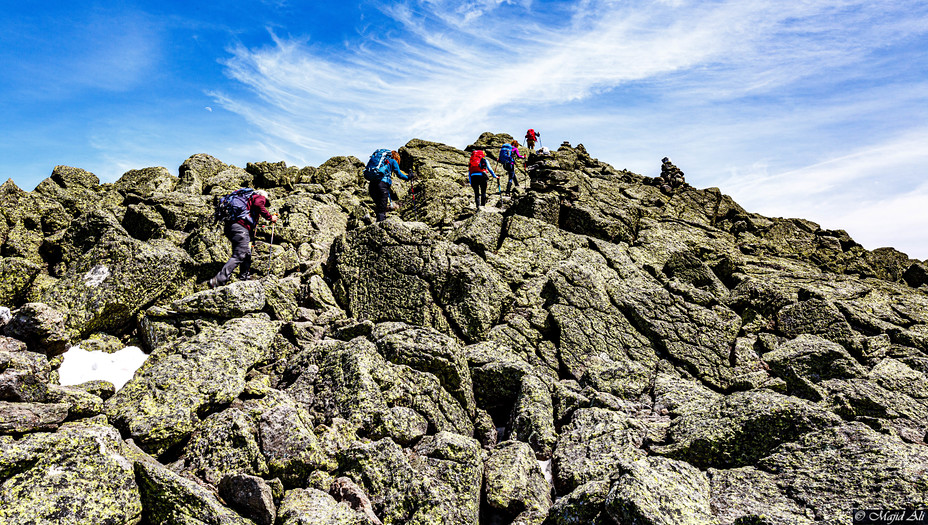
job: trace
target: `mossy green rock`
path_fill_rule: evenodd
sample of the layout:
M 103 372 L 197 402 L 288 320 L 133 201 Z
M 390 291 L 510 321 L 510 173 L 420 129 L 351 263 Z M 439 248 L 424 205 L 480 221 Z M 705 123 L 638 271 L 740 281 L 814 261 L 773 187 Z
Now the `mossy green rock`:
M 732 394 L 705 408 L 672 420 L 668 435 L 671 444 L 652 447 L 653 452 L 687 461 L 701 468 L 714 467 L 719 468 L 751 465 L 782 443 L 794 440 L 806 433 L 841 424 L 840 417 L 802 399 L 761 389 Z
M 0 400 L 6 401 L 41 402 L 46 400 L 46 395 L 50 378 L 51 368 L 46 357 L 42 354 L 27 351 L 23 343 L 21 347 L 8 350 L 0 350 Z M 7 341 L 16 341 L 11 339 Z
M 267 297 L 263 283 L 254 281 L 237 281 L 222 287 L 202 291 L 172 302 L 169 308 L 179 314 L 200 314 L 206 316 L 212 316 L 230 319 L 231 318 L 241 317 L 246 314 L 263 310 L 267 302 Z
M 532 450 L 526 443 L 515 441 L 508 441 L 497 444 L 490 452 L 485 463 L 485 488 L 487 505 L 500 511 L 509 518 L 514 518 L 523 512 L 542 511 L 546 512 L 552 503 L 551 488 L 545 479 Z
M 149 196 L 154 193 L 160 193 L 173 191 L 178 182 L 178 178 L 174 176 L 164 167 L 152 167 L 136 170 L 130 170 L 123 174 L 120 178 L 113 186 L 116 190 L 125 193 L 133 193 L 140 196 L 145 197 Z
M 254 525 L 252 521 L 244 518 L 221 504 L 214 494 L 200 485 L 177 474 L 154 462 L 146 461 L 135 461 L 134 468 L 146 520 L 154 525 L 171 525 L 179 523 L 194 525 Z
M 69 267 L 67 273 L 44 294 L 45 303 L 68 312 L 66 324 L 68 329 L 80 335 L 86 335 L 98 331 L 117 332 L 129 325 L 140 310 L 174 289 L 184 277 L 183 269 L 190 259 L 186 252 L 164 241 L 143 242 L 110 230 L 112 234 L 100 239 L 98 244 L 82 255 Z
M 335 247 L 335 271 L 339 278 L 335 285 L 336 293 L 347 307 L 349 315 L 376 321 L 401 321 L 428 327 L 471 341 L 481 338 L 499 319 L 503 309 L 511 298 L 511 292 L 496 272 L 470 250 L 441 240 L 424 224 L 389 220 L 350 232 Z
M 262 475 L 268 473 L 268 467 L 257 440 L 257 429 L 248 416 L 241 409 L 230 408 L 206 418 L 187 443 L 182 454 L 184 469 L 212 485 L 217 486 L 225 474 L 242 474 Z
M 645 455 L 641 447 L 647 432 L 645 425 L 622 414 L 601 408 L 578 409 L 574 414 L 569 424 L 562 428 L 553 457 L 554 481 L 558 494 L 566 494 L 588 482 L 610 478 L 621 464 L 639 459 Z
M 711 486 L 711 507 L 716 510 L 716 516 L 722 523 L 804 525 L 812 525 L 815 518 L 813 510 L 804 506 L 789 497 L 789 487 L 781 485 L 774 475 L 752 467 L 744 467 L 735 469 L 723 470 L 708 469 Z
M 68 423 L 56 432 L 30 434 L 18 440 L 0 441 L 0 521 L 10 525 L 43 524 L 65 524 L 82 525 L 87 523 L 118 525 L 138 522 L 142 513 L 142 505 L 132 466 L 118 431 L 98 420 Z
M 371 337 L 377 346 L 380 354 L 393 363 L 400 365 L 406 365 L 421 371 L 433 374 L 440 382 L 443 388 L 457 400 L 470 417 L 474 416 L 476 408 L 470 371 L 465 353 L 455 339 L 432 330 L 409 326 L 401 323 L 384 323 L 376 326 Z
M 212 407 L 229 403 L 244 390 L 246 372 L 255 364 L 263 360 L 277 330 L 276 323 L 254 318 L 241 318 L 231 320 L 221 327 L 209 327 L 190 340 L 182 340 L 162 346 L 153 352 L 131 381 L 105 403 L 105 411 L 116 426 L 133 437 L 142 448 L 157 455 L 189 436 L 199 425 L 199 413 Z
M 557 440 L 557 435 L 555 429 L 553 403 L 549 386 L 537 375 L 528 375 L 523 378 L 520 392 L 513 407 L 508 426 L 508 439 L 525 442 L 530 445 L 539 459 L 550 459 Z
M 710 504 L 710 489 L 707 476 L 687 463 L 659 457 L 647 457 L 623 466 L 620 477 L 613 484 L 605 501 L 606 512 L 616 523 L 647 523 L 657 525 L 711 525 L 721 523 L 712 514 Z
M 66 403 L 44 403 L 28 402 L 12 403 L 0 400 L 0 434 L 19 434 L 43 431 L 54 431 L 68 416 L 70 405 Z
M 889 509 L 922 508 L 928 500 L 928 484 L 924 475 L 924 465 L 928 464 L 928 452 L 923 445 L 907 444 L 894 437 L 878 433 L 861 423 L 849 423 L 802 435 L 797 441 L 784 444 L 771 454 L 759 461 L 758 468 L 776 475 L 778 487 L 789 494 L 790 499 L 815 511 L 815 521 L 838 523 L 847 520 L 848 509 L 884 508 Z
M 5 257 L 0 260 L 0 305 L 11 307 L 19 306 L 28 289 L 41 270 L 41 266 L 36 263 L 20 257 Z
M 257 427 L 260 444 L 270 474 L 281 479 L 289 487 L 302 486 L 310 474 L 315 470 L 333 470 L 336 466 L 333 458 L 327 455 L 314 432 L 314 422 L 309 413 L 288 394 L 274 390 L 269 396 L 246 403 L 246 407 L 251 411 L 257 422 Z
M 278 510 L 278 522 L 282 525 L 375 525 L 362 513 L 356 511 L 346 504 L 338 502 L 330 494 L 314 488 L 288 490 Z

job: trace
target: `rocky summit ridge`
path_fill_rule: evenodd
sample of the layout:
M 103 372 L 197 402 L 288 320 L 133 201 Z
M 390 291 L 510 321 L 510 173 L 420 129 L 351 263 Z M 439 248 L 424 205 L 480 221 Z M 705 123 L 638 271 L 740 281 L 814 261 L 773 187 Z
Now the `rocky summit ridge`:
M 0 187 L 0 305 L 10 309 L 0 341 L 0 522 L 7 524 L 577 524 L 846 524 L 854 509 L 928 508 L 928 269 L 895 249 L 864 250 L 845 233 L 799 219 L 768 218 L 748 212 L 716 188 L 681 187 L 667 195 L 653 179 L 613 168 L 566 142 L 548 156 L 530 156 L 531 183 L 511 198 L 493 194 L 488 207 L 475 213 L 465 178 L 468 150 L 484 147 L 492 156 L 510 135 L 486 133 L 465 150 L 416 139 L 400 148 L 401 167 L 416 179 L 394 184 L 400 206 L 385 222 L 372 224 L 361 159 L 341 156 L 304 169 L 260 161 L 241 169 L 201 153 L 186 159 L 175 178 L 166 168 L 132 169 L 111 185 L 82 169 L 60 166 L 30 193 L 8 181 Z M 230 245 L 212 219 L 214 198 L 244 186 L 266 189 L 281 222 L 258 233 L 253 271 L 260 277 L 209 290 L 202 285 L 230 257 Z M 60 387 L 56 371 L 71 344 L 88 349 L 117 349 L 133 343 L 151 354 L 132 380 L 118 391 L 105 380 Z

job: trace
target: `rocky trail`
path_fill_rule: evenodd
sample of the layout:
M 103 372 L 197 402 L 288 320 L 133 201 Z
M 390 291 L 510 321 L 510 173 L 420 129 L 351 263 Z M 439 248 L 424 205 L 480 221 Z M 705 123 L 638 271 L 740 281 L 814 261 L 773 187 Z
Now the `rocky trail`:
M 521 190 L 508 199 L 491 193 L 488 206 L 476 212 L 464 177 L 470 148 L 494 151 L 513 137 L 486 133 L 465 150 L 416 139 L 399 149 L 403 171 L 415 171 L 414 201 L 372 225 L 361 159 L 335 156 L 317 168 L 260 162 L 237 168 L 203 153 L 187 158 L 176 177 L 163 167 L 132 170 L 110 185 L 82 169 L 60 166 L 30 193 L 8 181 L 0 188 L 0 305 L 10 310 L 0 340 L 0 522 L 7 524 L 439 524 L 599 525 L 654 524 L 847 524 L 853 509 L 928 508 L 928 265 L 890 248 L 867 251 L 842 230 L 825 230 L 807 220 L 763 217 L 745 210 L 718 189 L 682 187 L 667 196 L 653 179 L 611 167 L 566 142 L 548 157 L 530 157 L 532 179 L 520 172 Z M 252 270 L 260 277 L 209 290 L 203 284 L 230 257 L 230 245 L 212 219 L 214 198 L 244 186 L 265 189 L 281 222 L 258 233 Z M 119 390 L 105 380 L 61 387 L 57 370 L 71 345 L 97 350 L 137 345 L 150 355 L 134 377 Z M 396 182 L 397 201 L 404 202 L 411 184 Z

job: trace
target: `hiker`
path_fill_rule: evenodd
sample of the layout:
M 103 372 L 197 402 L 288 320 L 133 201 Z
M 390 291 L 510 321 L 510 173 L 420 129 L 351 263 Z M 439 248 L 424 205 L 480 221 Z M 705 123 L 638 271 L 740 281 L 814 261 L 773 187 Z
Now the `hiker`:
M 516 159 L 525 159 L 518 150 L 519 142 L 513 139 L 509 144 L 505 144 L 500 148 L 499 160 L 502 164 L 508 175 L 508 180 L 507 184 L 506 195 L 510 195 L 512 186 L 515 185 L 518 189 L 518 184 L 515 171 L 516 167 Z
M 540 132 L 537 132 L 533 129 L 528 129 L 525 135 L 526 142 L 528 150 L 534 150 L 534 146 L 537 138 L 540 137 Z
M 397 151 L 379 149 L 373 153 L 364 171 L 364 176 L 369 182 L 368 188 L 369 194 L 375 205 L 376 221 L 380 222 L 385 221 L 392 184 L 391 174 L 397 174 L 401 179 L 409 181 L 409 177 L 400 170 L 399 163 L 400 157 Z
M 472 152 L 468 167 L 468 181 L 474 190 L 476 207 L 477 211 L 483 205 L 485 205 L 487 200 L 487 194 L 486 194 L 488 179 L 487 173 L 498 179 L 498 177 L 493 171 L 486 159 L 484 150 L 476 150 Z
M 269 203 L 267 191 L 261 190 L 255 190 L 247 200 L 247 207 L 248 213 L 245 217 L 225 222 L 224 233 L 232 244 L 232 255 L 230 259 L 214 277 L 208 280 L 209 288 L 215 288 L 228 282 L 233 271 L 241 264 L 239 280 L 249 280 L 252 260 L 251 253 L 251 244 L 254 238 L 255 228 L 260 218 L 263 217 L 273 223 L 277 222 L 279 216 L 270 213 L 267 209 Z

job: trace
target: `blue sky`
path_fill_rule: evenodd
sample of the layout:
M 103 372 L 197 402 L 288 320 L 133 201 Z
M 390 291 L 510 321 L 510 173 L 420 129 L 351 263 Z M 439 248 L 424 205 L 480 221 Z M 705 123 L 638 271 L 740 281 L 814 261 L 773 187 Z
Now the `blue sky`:
M 654 177 L 664 156 L 670 156 L 695 187 L 720 187 L 748 210 L 771 216 L 804 217 L 832 229 L 844 229 L 868 249 L 891 245 L 918 259 L 928 258 L 928 3 L 912 0 L 691 1 L 681 0 L 479 1 L 411 0 L 405 2 L 177 1 L 68 2 L 23 0 L 0 7 L 0 176 L 30 191 L 59 164 L 85 168 L 110 183 L 130 169 L 164 165 L 174 173 L 186 157 L 203 151 L 238 166 L 264 160 L 316 166 L 333 155 L 348 154 L 364 159 L 377 147 L 399 147 L 413 137 L 464 147 L 486 130 L 522 136 L 529 126 L 541 132 L 542 145 L 555 147 L 565 140 L 616 166 Z

